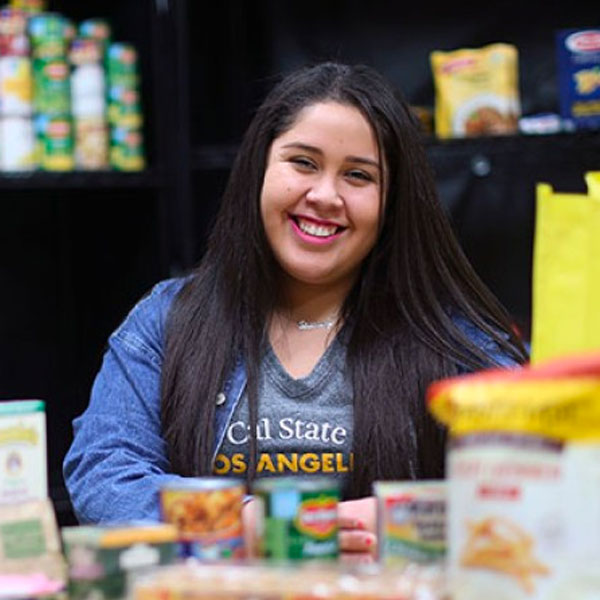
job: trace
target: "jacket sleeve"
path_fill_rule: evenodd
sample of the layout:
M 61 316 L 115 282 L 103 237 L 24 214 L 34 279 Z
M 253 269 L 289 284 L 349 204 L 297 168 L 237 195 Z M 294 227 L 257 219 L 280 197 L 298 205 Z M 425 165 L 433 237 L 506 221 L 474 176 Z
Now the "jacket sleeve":
M 181 477 L 169 473 L 170 467 L 166 454 L 166 444 L 161 435 L 160 410 L 160 381 L 163 352 L 164 321 L 171 301 L 177 289 L 176 279 L 156 285 L 151 293 L 136 305 L 118 329 L 110 336 L 101 367 L 95 378 L 88 407 L 73 423 L 74 438 L 63 464 L 65 482 L 70 495 L 75 514 L 80 523 L 113 523 L 160 519 L 159 490 L 164 483 L 176 481 Z

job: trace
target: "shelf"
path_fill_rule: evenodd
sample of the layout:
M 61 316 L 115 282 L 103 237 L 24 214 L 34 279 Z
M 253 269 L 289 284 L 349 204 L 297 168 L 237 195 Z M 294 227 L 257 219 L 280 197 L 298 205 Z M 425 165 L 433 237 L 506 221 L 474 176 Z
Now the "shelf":
M 565 160 L 572 160 L 583 152 L 598 154 L 600 168 L 600 131 L 588 131 L 540 135 L 485 136 L 473 138 L 458 138 L 441 140 L 433 136 L 426 137 L 425 144 L 429 157 L 436 162 L 452 157 L 473 156 L 478 154 L 503 155 L 516 153 L 530 161 L 539 162 L 541 152 L 544 156 L 550 153 L 565 153 Z M 192 167 L 195 171 L 208 170 L 226 170 L 231 168 L 238 148 L 235 144 L 221 144 L 219 145 L 204 145 L 196 146 L 192 153 Z
M 149 170 L 132 173 L 113 171 L 83 172 L 43 172 L 39 171 L 31 172 L 0 173 L 0 190 L 30 190 L 53 189 L 142 189 L 146 188 L 151 189 L 161 187 L 163 180 L 159 173 Z

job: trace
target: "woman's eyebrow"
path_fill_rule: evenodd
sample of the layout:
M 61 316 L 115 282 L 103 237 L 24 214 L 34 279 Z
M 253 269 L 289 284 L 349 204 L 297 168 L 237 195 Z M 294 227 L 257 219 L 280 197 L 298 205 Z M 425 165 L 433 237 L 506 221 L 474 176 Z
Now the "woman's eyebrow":
M 323 155 L 323 151 L 319 148 L 311 145 L 299 142 L 291 142 L 282 146 L 283 149 L 294 148 L 318 154 L 319 155 Z M 368 165 L 376 168 L 380 170 L 381 168 L 379 162 L 376 160 L 364 157 L 349 155 L 344 158 L 348 162 Z

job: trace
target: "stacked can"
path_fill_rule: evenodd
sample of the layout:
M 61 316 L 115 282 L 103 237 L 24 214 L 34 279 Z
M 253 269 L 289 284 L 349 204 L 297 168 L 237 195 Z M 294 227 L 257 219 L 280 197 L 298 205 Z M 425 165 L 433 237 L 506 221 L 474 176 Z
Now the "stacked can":
M 44 170 L 53 171 L 68 171 L 74 168 L 73 135 L 71 111 L 70 74 L 67 52 L 74 34 L 74 26 L 60 14 L 52 13 L 40 13 L 29 18 L 29 34 L 32 46 L 34 81 L 34 123 L 40 167 Z
M 42 12 L 46 9 L 47 2 L 44 0 L 11 0 L 10 7 L 16 9 L 21 10 L 29 14 L 34 14 Z
M 109 168 L 108 157 L 109 136 L 106 114 L 106 90 L 105 73 L 103 63 L 104 52 L 101 41 L 91 38 L 77 37 L 71 45 L 69 56 L 71 67 L 71 100 L 73 121 L 75 136 L 75 168 L 85 170 L 100 170 Z
M 106 63 L 107 67 L 108 91 L 108 119 L 110 127 L 110 163 L 113 168 L 123 171 L 138 171 L 144 169 L 145 163 L 142 126 L 143 122 L 140 98 L 140 81 L 137 50 L 131 45 L 124 43 L 111 43 L 108 48 Z
M 27 15 L 23 11 L 10 8 L 0 9 L 0 171 L 18 171 L 31 170 L 36 167 L 35 152 L 35 141 L 32 118 L 33 110 L 32 70 L 27 33 Z

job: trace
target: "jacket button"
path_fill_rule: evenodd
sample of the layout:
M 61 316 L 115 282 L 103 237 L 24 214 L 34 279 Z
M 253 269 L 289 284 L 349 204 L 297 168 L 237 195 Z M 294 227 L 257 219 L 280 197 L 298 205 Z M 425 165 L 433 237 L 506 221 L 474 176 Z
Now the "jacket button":
M 222 393 L 218 393 L 216 399 L 216 405 L 219 406 L 223 405 L 226 401 L 226 397 L 224 393 L 220 392 Z

